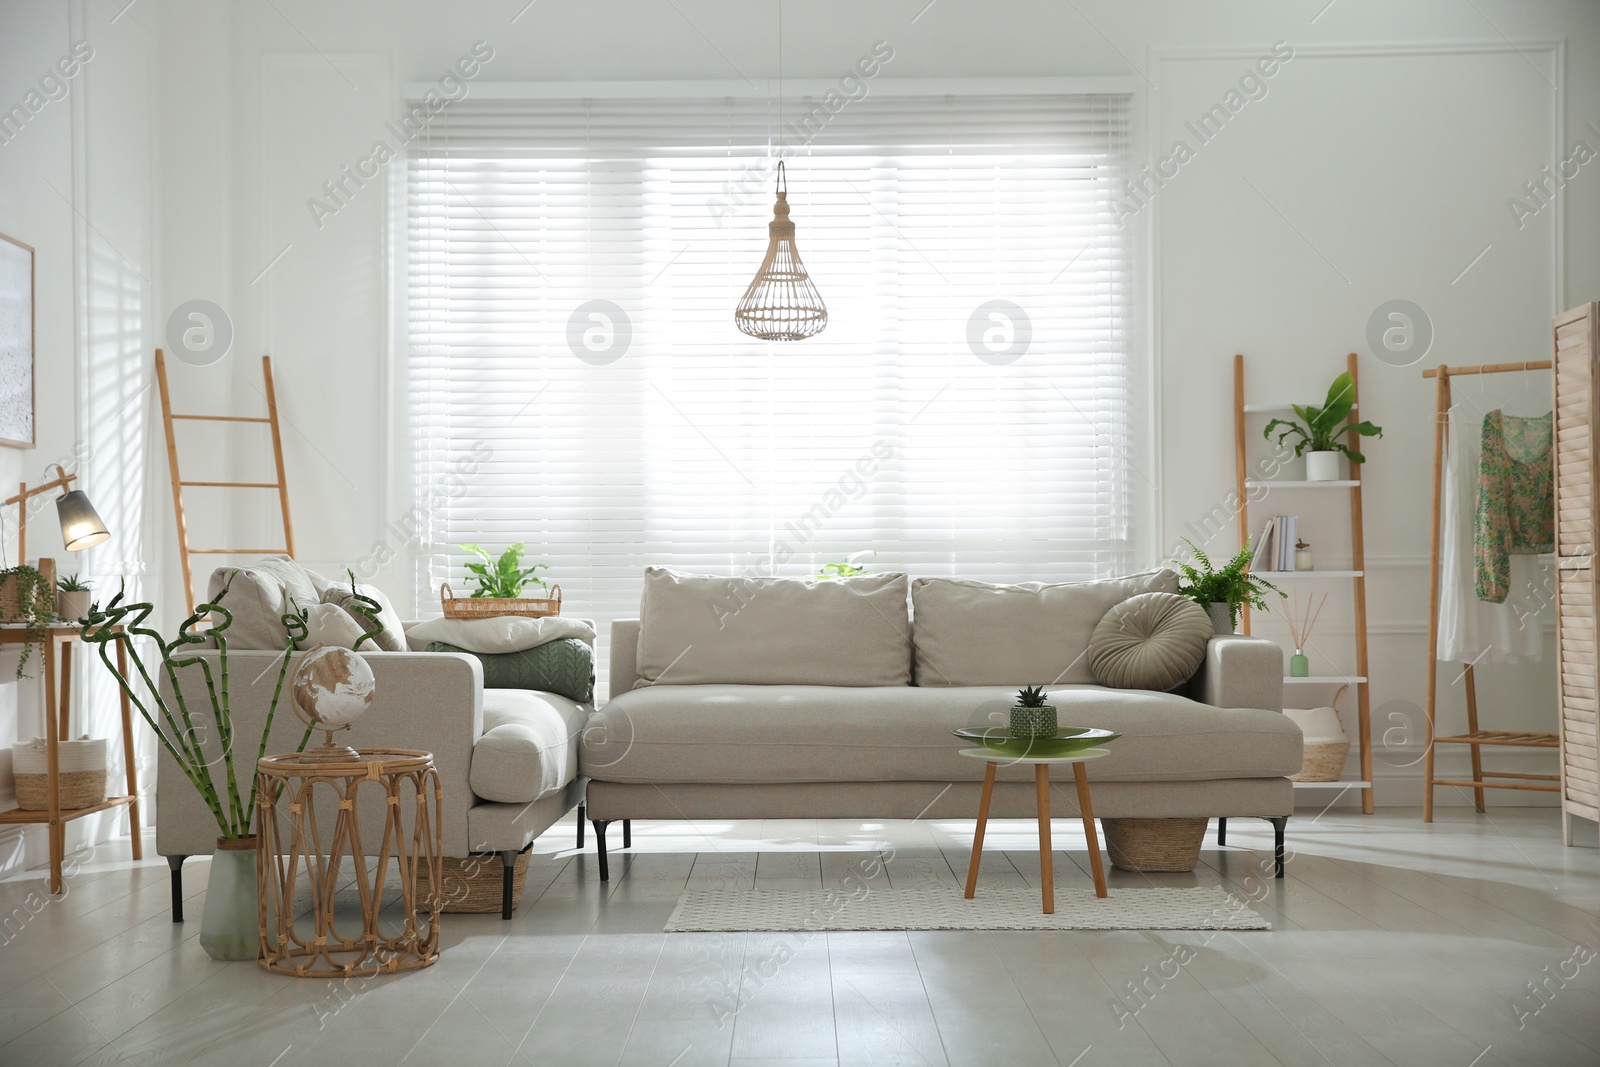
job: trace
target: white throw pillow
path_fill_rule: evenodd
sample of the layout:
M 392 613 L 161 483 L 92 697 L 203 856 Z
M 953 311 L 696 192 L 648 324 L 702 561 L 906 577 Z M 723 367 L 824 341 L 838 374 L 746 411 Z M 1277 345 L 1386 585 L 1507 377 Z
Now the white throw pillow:
M 378 604 L 378 620 L 382 625 L 382 629 L 374 635 L 374 639 L 362 645 L 364 650 L 395 651 L 407 651 L 405 634 L 392 603 L 380 589 L 358 582 L 355 587 L 356 592 L 373 600 Z M 332 584 L 325 587 L 321 599 L 321 603 L 337 605 L 344 609 L 360 623 L 359 615 L 354 609 L 356 602 L 348 582 L 342 585 Z
M 330 603 L 317 603 L 304 607 L 307 635 L 295 645 L 299 649 L 311 649 L 321 645 L 332 645 L 352 649 L 365 632 L 359 620 L 339 605 Z M 371 647 L 369 642 L 363 645 L 363 650 Z
M 1093 629 L 1113 606 L 1142 592 L 1177 592 L 1178 576 L 1171 570 L 1157 570 L 1114 579 L 1080 583 L 999 585 L 958 578 L 919 578 L 912 585 L 916 654 L 916 684 L 920 686 L 952 686 L 1093 684 L 1095 680 L 1086 656 Z
M 911 644 L 907 604 L 908 578 L 903 574 L 878 574 L 829 581 L 781 578 L 735 578 L 681 574 L 662 568 L 646 568 L 641 604 L 641 627 L 638 648 L 638 686 L 658 684 L 708 684 L 902 686 L 910 684 Z

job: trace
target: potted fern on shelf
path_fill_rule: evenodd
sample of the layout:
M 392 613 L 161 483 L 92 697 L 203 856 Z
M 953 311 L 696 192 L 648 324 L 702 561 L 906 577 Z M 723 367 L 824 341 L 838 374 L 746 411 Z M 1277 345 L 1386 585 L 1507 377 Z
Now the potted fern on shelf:
M 1270 610 L 1266 595 L 1269 591 L 1282 598 L 1285 594 L 1269 582 L 1249 572 L 1252 553 L 1248 542 L 1219 569 L 1214 567 L 1207 554 L 1186 537 L 1184 541 L 1193 553 L 1194 561 L 1176 563 L 1182 578 L 1178 592 L 1201 604 L 1211 617 L 1215 634 L 1223 635 L 1234 633 L 1240 617 L 1241 607 L 1246 604 L 1259 610 Z
M 1321 406 L 1290 405 L 1299 419 L 1271 419 L 1264 428 L 1263 438 L 1271 439 L 1274 430 L 1278 430 L 1277 443 L 1282 447 L 1289 438 L 1295 438 L 1293 449 L 1296 457 L 1304 455 L 1307 461 L 1306 476 L 1308 481 L 1337 481 L 1339 476 L 1339 458 L 1342 453 L 1353 464 L 1365 463 L 1364 455 L 1347 444 L 1343 438 L 1351 432 L 1358 437 L 1382 436 L 1382 428 L 1366 421 L 1349 422 L 1355 403 L 1355 384 L 1351 373 L 1344 372 L 1334 379 Z

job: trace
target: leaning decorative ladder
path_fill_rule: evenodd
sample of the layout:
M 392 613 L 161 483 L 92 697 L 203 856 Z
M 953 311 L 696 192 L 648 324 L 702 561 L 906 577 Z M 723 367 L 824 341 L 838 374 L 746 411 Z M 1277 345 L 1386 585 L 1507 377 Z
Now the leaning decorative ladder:
M 1473 788 L 1476 812 L 1485 813 L 1485 788 L 1556 792 L 1554 775 L 1483 771 L 1482 748 L 1488 746 L 1519 748 L 1557 748 L 1559 743 L 1557 734 L 1483 730 L 1479 725 L 1474 663 L 1463 664 L 1462 680 L 1466 701 L 1467 733 L 1440 737 L 1436 731 L 1439 661 L 1437 655 L 1441 608 L 1443 471 L 1449 438 L 1449 412 L 1453 402 L 1451 379 L 1460 376 L 1527 372 L 1551 369 L 1549 360 L 1456 367 L 1442 365 L 1422 372 L 1424 378 L 1436 378 L 1431 537 L 1430 606 L 1427 645 L 1426 717 L 1429 741 L 1424 757 L 1424 822 L 1432 822 L 1435 786 Z M 1470 749 L 1472 780 L 1435 778 L 1436 746 L 1441 744 L 1464 745 Z M 1508 779 L 1497 783 L 1489 778 Z
M 1365 587 L 1361 465 L 1351 464 L 1352 479 L 1335 481 L 1306 481 L 1249 478 L 1247 419 L 1254 414 L 1293 413 L 1288 403 L 1246 403 L 1244 355 L 1235 354 L 1234 365 L 1235 432 L 1238 527 L 1241 546 L 1250 542 L 1251 530 L 1249 515 L 1250 493 L 1277 490 L 1312 491 L 1345 490 L 1349 493 L 1352 557 L 1351 570 L 1272 571 L 1272 580 L 1311 581 L 1347 580 L 1351 583 L 1354 617 L 1355 675 L 1347 676 L 1284 677 L 1285 684 L 1331 687 L 1350 685 L 1356 689 L 1358 701 L 1358 739 L 1360 778 L 1325 782 L 1294 782 L 1295 789 L 1361 789 L 1363 813 L 1374 812 Z M 1350 352 L 1347 369 L 1357 384 L 1356 401 L 1360 401 L 1357 356 Z M 1250 634 L 1251 610 L 1245 605 L 1241 617 L 1242 633 Z M 1359 422 L 1358 407 L 1351 410 L 1350 423 Z M 1359 438 L 1352 431 L 1349 446 L 1357 449 Z
M 262 364 L 267 414 L 263 416 L 173 414 L 163 351 L 156 349 L 155 366 L 165 430 L 181 567 L 188 610 L 192 613 L 197 604 L 190 557 L 196 554 L 227 555 L 263 555 L 283 553 L 293 558 L 295 551 L 277 405 L 270 356 L 262 356 Z M 276 489 L 281 509 L 284 543 L 282 548 L 250 548 L 194 547 L 189 543 L 184 498 L 185 487 Z M 181 478 L 175 424 L 179 420 L 211 422 L 268 424 L 270 430 L 276 477 L 274 482 L 208 481 L 186 481 Z

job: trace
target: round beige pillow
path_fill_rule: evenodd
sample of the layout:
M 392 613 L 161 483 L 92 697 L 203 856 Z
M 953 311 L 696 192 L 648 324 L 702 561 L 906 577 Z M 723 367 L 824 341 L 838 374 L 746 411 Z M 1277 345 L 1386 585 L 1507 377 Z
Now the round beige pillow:
M 1114 688 L 1168 691 L 1190 679 L 1202 664 L 1213 629 L 1209 615 L 1203 607 L 1187 597 L 1165 592 L 1148 592 L 1131 597 L 1109 610 L 1092 633 L 1087 652 L 1089 668 L 1099 684 Z

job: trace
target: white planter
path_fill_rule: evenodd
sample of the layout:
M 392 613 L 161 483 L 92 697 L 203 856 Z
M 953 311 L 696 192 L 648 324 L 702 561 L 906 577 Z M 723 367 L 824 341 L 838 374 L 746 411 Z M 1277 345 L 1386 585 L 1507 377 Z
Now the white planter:
M 1306 476 L 1308 481 L 1340 481 L 1341 470 L 1340 465 L 1341 453 L 1337 451 L 1316 451 L 1306 453 Z

